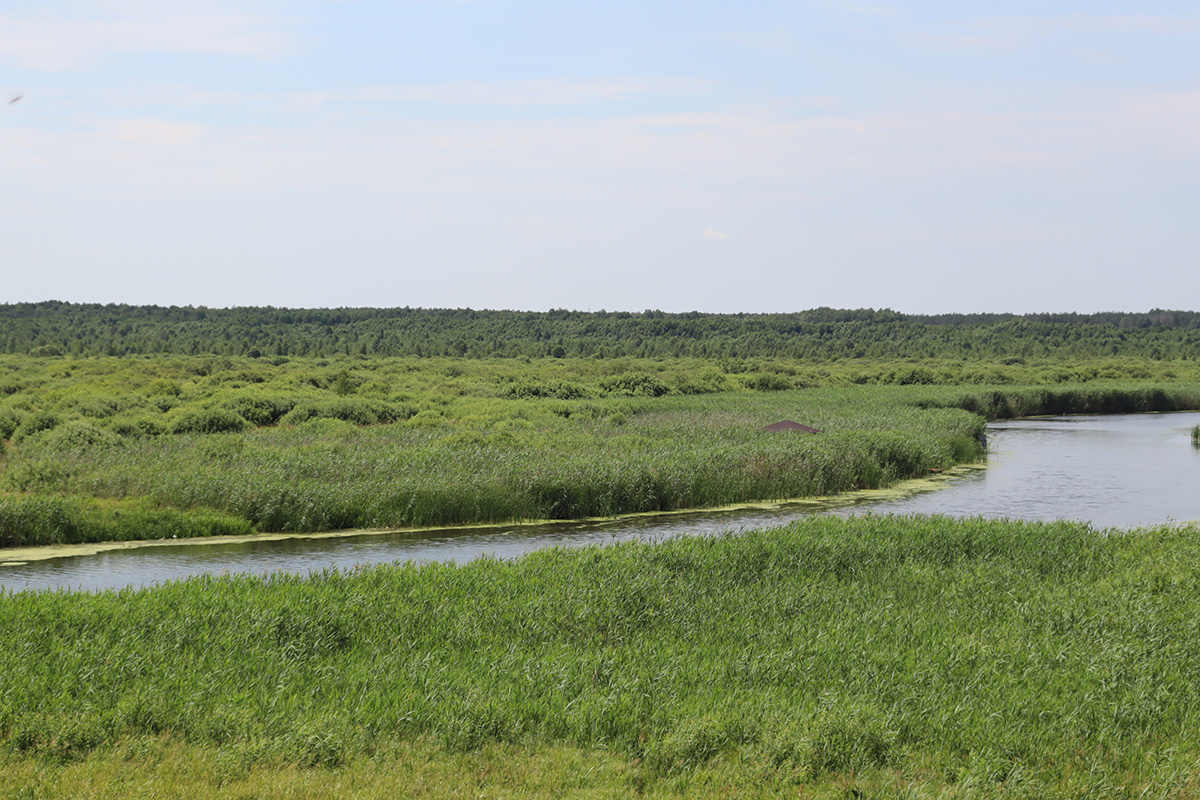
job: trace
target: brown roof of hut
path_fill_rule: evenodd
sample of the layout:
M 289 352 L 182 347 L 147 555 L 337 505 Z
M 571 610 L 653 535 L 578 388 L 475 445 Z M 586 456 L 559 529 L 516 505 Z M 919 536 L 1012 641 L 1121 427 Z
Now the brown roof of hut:
M 814 434 L 820 432 L 819 430 L 790 420 L 784 420 L 761 429 L 766 432 L 799 431 L 797 432 Z

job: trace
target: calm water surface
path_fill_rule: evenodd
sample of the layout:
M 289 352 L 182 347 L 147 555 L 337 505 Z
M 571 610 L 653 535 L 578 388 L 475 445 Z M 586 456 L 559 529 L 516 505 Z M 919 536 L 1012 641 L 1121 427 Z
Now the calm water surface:
M 947 483 L 946 488 L 898 499 L 817 508 L 801 505 L 772 509 L 684 514 L 603 522 L 358 536 L 354 537 L 151 547 L 0 567 L 0 586 L 10 590 L 64 588 L 95 590 L 145 585 L 206 573 L 299 573 L 398 561 L 468 561 L 482 556 L 513 558 L 536 549 L 699 535 L 777 525 L 811 514 L 913 513 L 1043 520 L 1066 519 L 1089 521 L 1098 527 L 1132 527 L 1200 520 L 1200 451 L 1191 445 L 1190 429 L 1200 422 L 1200 413 L 1045 418 L 998 423 L 989 426 L 989 468 Z

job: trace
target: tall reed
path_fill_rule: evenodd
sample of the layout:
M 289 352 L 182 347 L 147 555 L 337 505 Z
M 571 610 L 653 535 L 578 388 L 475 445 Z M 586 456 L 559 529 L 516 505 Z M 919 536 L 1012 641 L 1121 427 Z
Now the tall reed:
M 854 519 L 812 518 L 782 528 L 733 536 L 536 553 L 513 563 L 484 559 L 467 565 L 400 565 L 308 576 L 206 577 L 146 589 L 94 594 L 51 592 L 0 594 L 0 742 L 10 753 L 69 759 L 124 738 L 146 735 L 312 764 L 334 764 L 397 742 L 431 738 L 453 753 L 497 742 L 603 748 L 638 758 L 655 774 L 678 774 L 727 753 L 798 781 L 884 769 L 928 773 L 965 788 L 1058 786 L 1070 797 L 1095 781 L 1165 787 L 1178 768 L 1193 776 L 1200 749 L 1200 578 L 1200 529 L 1171 527 L 1133 532 L 1097 531 L 1086 525 L 868 516 Z
M 448 525 L 530 519 L 565 519 L 773 500 L 877 487 L 983 456 L 978 443 L 985 419 L 1035 414 L 1174 410 L 1200 407 L 1200 385 L 1165 380 L 1167 366 L 1118 358 L 1100 365 L 998 364 L 917 361 L 814 364 L 771 359 L 550 359 L 545 361 L 433 359 L 262 359 L 163 357 L 139 359 L 42 359 L 0 356 L 0 438 L 9 437 L 0 460 L 0 492 L 6 542 L 27 544 L 126 538 L 140 527 L 150 539 L 177 525 L 144 517 L 152 511 L 192 517 L 194 536 L 245 530 L 288 531 Z M 763 434 L 762 426 L 787 418 L 821 429 L 817 436 Z M 1015 375 L 1055 382 L 1051 385 L 966 386 L 929 384 L 1013 380 Z M 1107 376 L 1156 375 L 1160 382 L 1114 383 Z
M 565 519 L 690 508 L 817 495 L 881 486 L 982 456 L 978 441 L 984 420 L 960 409 L 913 408 L 903 387 L 852 387 L 784 393 L 748 393 L 593 401 L 504 400 L 478 404 L 458 418 L 361 427 L 329 419 L 238 433 L 159 436 L 78 448 L 24 442 L 9 458 L 2 478 L 14 492 L 4 500 L 11 509 L 42 502 L 44 496 L 98 497 L 201 514 L 215 512 L 267 532 L 444 525 L 528 519 Z M 26 541 L 68 541 L 75 533 L 57 535 L 19 522 L 34 516 L 13 511 L 13 536 Z M 764 425 L 792 416 L 822 430 L 818 435 L 763 433 Z

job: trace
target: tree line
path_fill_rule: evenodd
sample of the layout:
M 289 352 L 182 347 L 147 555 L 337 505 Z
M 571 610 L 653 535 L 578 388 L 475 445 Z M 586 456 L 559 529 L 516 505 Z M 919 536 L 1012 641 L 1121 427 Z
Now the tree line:
M 1145 313 L 908 315 L 890 310 L 818 308 L 794 313 L 736 314 L 556 310 L 537 312 L 458 309 L 382 308 L 295 309 L 268 307 L 222 308 L 83 304 L 51 302 L 0 304 L 0 352 L 7 354 L 109 356 L 162 354 L 270 357 L 353 355 L 373 356 L 547 357 L 695 357 L 707 358 L 770 357 L 822 360 L 853 358 L 955 357 L 979 359 L 1122 356 L 1165 359 L 1196 358 L 1200 353 L 1200 312 L 1155 309 Z

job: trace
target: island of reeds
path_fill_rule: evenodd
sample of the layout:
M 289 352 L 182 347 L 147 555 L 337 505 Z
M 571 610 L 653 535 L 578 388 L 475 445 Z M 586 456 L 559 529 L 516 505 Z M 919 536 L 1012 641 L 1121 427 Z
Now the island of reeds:
M 533 554 L 515 562 L 389 567 L 303 577 L 205 578 L 134 591 L 0 594 L 0 792 L 20 796 L 136 796 L 152 781 L 169 797 L 575 796 L 1186 797 L 1200 792 L 1197 528 L 1182 526 L 1135 532 L 1097 531 L 1085 525 L 930 519 L 823 519 L 739 536 Z M 887 311 L 819 309 L 792 315 L 165 308 L 44 303 L 0 307 L 0 546 L 598 517 L 817 496 L 890 484 L 985 457 L 980 437 L 988 419 L 1039 414 L 1169 411 L 1200 408 L 1200 314 L 1160 311 L 1147 314 L 911 317 Z M 787 418 L 820 433 L 767 433 L 764 428 Z

